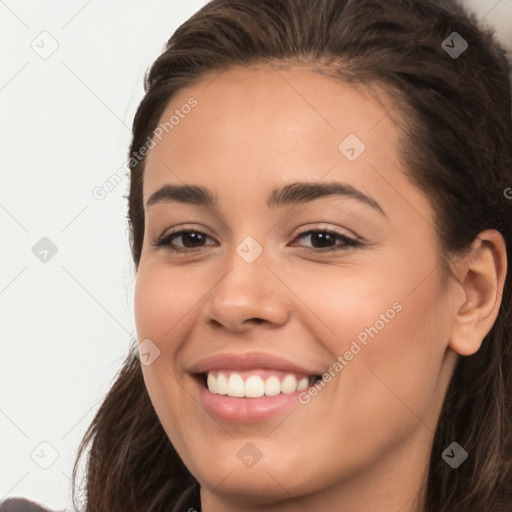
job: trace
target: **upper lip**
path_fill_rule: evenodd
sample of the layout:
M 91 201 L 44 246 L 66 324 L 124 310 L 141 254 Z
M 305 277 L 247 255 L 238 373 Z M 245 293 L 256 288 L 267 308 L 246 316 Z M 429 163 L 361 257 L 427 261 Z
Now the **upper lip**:
M 321 373 L 310 368 L 303 367 L 285 358 L 267 353 L 253 352 L 249 353 L 221 353 L 206 357 L 196 362 L 190 366 L 189 372 L 194 373 L 204 373 L 214 370 L 240 370 L 263 369 L 281 371 L 292 373 L 308 375 L 318 375 Z

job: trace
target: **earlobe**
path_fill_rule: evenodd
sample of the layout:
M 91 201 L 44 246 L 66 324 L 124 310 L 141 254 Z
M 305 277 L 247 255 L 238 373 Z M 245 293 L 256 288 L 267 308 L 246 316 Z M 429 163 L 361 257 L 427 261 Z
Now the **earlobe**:
M 505 242 L 501 234 L 495 230 L 487 230 L 480 233 L 473 242 L 470 252 L 461 260 L 457 264 L 456 274 L 460 277 L 459 283 L 463 291 L 462 300 L 458 303 L 450 340 L 450 347 L 460 355 L 472 355 L 478 351 L 485 337 L 491 329 L 498 315 L 501 302 L 507 269 L 507 259 Z

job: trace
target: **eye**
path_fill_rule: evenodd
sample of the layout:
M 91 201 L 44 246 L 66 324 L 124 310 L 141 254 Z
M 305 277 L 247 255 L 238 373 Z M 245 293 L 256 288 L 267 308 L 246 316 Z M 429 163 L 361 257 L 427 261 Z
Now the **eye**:
M 358 247 L 363 245 L 363 243 L 342 233 L 333 230 L 321 229 L 304 231 L 296 237 L 296 240 L 309 238 L 311 243 L 309 246 L 301 246 L 304 251 L 321 253 L 345 250 L 350 247 Z M 152 246 L 159 247 L 164 247 L 169 251 L 183 254 L 194 252 L 206 247 L 205 243 L 207 239 L 213 240 L 204 232 L 197 229 L 183 229 L 162 235 Z M 181 241 L 181 243 L 176 243 L 176 240 Z M 216 241 L 214 243 L 208 245 L 216 245 Z
M 166 247 L 168 251 L 186 253 L 193 252 L 204 247 L 203 243 L 207 238 L 212 239 L 205 233 L 197 229 L 192 230 L 182 230 L 168 233 L 159 238 L 153 245 L 157 247 Z M 182 244 L 176 246 L 174 240 L 177 239 L 181 239 Z
M 358 247 L 363 245 L 363 243 L 342 233 L 332 230 L 319 229 L 315 230 L 309 230 L 298 235 L 296 239 L 309 238 L 311 243 L 311 246 L 302 246 L 303 249 L 309 252 L 328 252 L 345 250 L 350 247 Z M 338 246 L 336 247 L 336 241 L 338 241 Z

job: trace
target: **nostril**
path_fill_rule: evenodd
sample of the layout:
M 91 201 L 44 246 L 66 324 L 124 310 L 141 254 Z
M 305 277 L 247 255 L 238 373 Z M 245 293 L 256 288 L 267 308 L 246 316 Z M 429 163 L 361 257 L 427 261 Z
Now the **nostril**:
M 253 322 L 259 325 L 260 324 L 264 322 L 265 322 L 265 320 L 260 318 L 253 318 L 246 321 L 249 322 Z

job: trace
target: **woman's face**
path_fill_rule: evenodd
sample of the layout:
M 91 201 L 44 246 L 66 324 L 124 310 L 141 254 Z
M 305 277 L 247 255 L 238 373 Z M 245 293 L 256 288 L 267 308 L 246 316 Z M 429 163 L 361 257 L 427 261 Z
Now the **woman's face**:
M 443 288 L 437 256 L 433 209 L 421 192 L 406 178 L 397 151 L 399 128 L 385 108 L 369 92 L 301 68 L 285 69 L 231 70 L 180 91 L 169 104 L 148 153 L 144 177 L 145 233 L 135 292 L 135 317 L 146 385 L 162 425 L 181 458 L 201 485 L 204 510 L 217 510 L 228 497 L 243 506 L 297 498 L 293 510 L 339 499 L 337 510 L 361 510 L 383 497 L 398 509 L 414 496 L 427 465 L 435 427 L 457 355 L 449 347 L 455 304 L 451 293 Z M 209 204 L 178 188 L 191 185 L 206 189 L 215 200 Z M 175 194 L 155 193 L 170 184 Z M 154 245 L 166 236 L 168 246 Z M 326 194 L 328 184 L 339 188 Z M 323 379 L 312 385 L 315 375 Z

